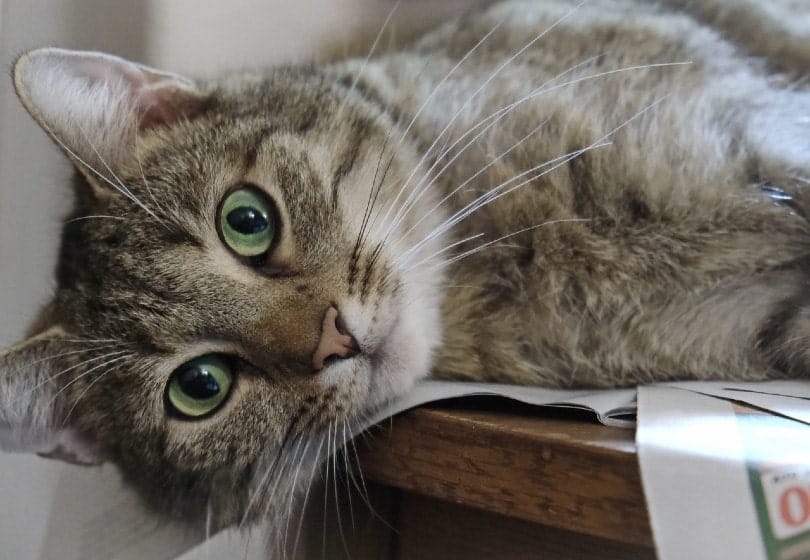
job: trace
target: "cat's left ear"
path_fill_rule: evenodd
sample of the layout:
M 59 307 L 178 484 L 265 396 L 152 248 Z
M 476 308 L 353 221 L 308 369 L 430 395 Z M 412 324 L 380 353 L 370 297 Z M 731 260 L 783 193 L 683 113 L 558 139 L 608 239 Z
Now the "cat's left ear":
M 194 116 L 207 98 L 191 80 L 103 53 L 74 51 L 52 48 L 33 50 L 21 56 L 14 65 L 13 74 L 15 89 L 25 108 L 79 167 L 85 163 L 104 173 L 108 167 L 115 168 L 134 155 L 136 135 L 154 127 L 171 124 L 179 119 Z
M 6 451 L 34 453 L 79 464 L 98 464 L 104 460 L 104 454 L 101 446 L 93 436 L 79 427 L 72 405 L 68 402 L 65 387 L 71 382 L 65 374 L 74 369 L 65 362 L 66 358 L 80 353 L 60 328 L 54 327 L 39 335 L 32 337 L 9 349 L 0 351 L 0 450 Z

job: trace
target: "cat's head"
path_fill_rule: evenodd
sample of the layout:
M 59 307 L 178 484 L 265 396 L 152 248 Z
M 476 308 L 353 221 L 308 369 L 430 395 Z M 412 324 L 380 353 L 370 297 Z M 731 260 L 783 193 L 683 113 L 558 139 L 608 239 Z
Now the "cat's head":
M 103 54 L 44 49 L 21 56 L 13 69 L 15 88 L 24 106 L 76 166 L 76 208 L 64 224 L 55 295 L 27 340 L 0 354 L 0 428 L 5 445 L 84 462 L 112 459 L 155 506 L 187 516 L 205 515 L 209 504 L 219 523 L 230 523 L 270 506 L 273 499 L 288 498 L 293 473 L 301 457 L 327 453 L 326 439 L 347 436 L 346 425 L 403 392 L 429 369 L 431 352 L 440 338 L 439 313 L 441 272 L 429 257 L 439 249 L 436 240 L 423 241 L 441 220 L 433 193 L 409 188 L 424 176 L 418 153 L 377 97 L 362 93 L 350 71 L 281 68 L 263 76 L 243 75 L 203 84 Z

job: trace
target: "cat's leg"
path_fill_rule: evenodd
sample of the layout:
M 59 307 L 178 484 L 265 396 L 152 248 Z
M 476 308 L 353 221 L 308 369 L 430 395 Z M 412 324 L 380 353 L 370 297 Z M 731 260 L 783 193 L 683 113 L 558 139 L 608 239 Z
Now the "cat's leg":
M 678 281 L 654 281 L 629 277 L 626 283 L 603 282 L 585 266 L 562 273 L 520 264 L 523 278 L 534 282 L 530 287 L 506 272 L 510 265 L 492 257 L 482 267 L 502 269 L 501 277 L 484 279 L 481 273 L 459 278 L 444 312 L 449 328 L 434 372 L 437 377 L 461 378 L 556 386 L 613 387 L 685 379 L 758 381 L 777 378 L 810 376 L 810 287 L 806 279 L 810 277 L 800 265 L 788 270 L 774 270 L 691 288 Z

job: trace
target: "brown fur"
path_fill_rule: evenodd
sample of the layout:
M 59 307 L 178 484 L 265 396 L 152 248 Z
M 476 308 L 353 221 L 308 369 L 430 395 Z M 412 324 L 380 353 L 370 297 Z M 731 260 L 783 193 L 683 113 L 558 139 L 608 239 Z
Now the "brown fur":
M 96 150 L 76 136 L 73 122 L 51 113 L 29 81 L 40 54 L 26 55 L 17 63 L 16 86 L 23 103 L 77 164 L 78 207 L 65 224 L 56 296 L 35 330 L 53 329 L 2 356 L 4 403 L 25 386 L 74 365 L 74 370 L 28 389 L 37 416 L 18 410 L 0 417 L 9 425 L 35 424 L 40 431 L 66 425 L 96 440 L 155 506 L 193 518 L 212 508 L 219 525 L 285 502 L 347 426 L 424 376 L 522 383 L 556 387 L 613 387 L 673 379 L 762 379 L 806 376 L 810 370 L 808 280 L 810 194 L 803 185 L 810 168 L 810 96 L 689 17 L 641 2 L 602 0 L 572 10 L 573 1 L 540 2 L 508 1 L 449 23 L 397 53 L 312 68 L 284 68 L 192 86 L 175 80 L 149 112 L 116 97 L 89 139 L 106 139 Z M 225 249 L 216 232 L 216 209 L 227 190 L 244 181 L 260 185 L 278 203 L 282 239 L 262 267 L 254 268 Z M 220 412 L 197 423 L 167 418 L 162 401 L 167 378 L 184 362 L 211 351 L 228 354 L 237 366 L 237 389 Z M 326 308 L 340 308 L 365 352 L 315 373 L 310 366 Z M 465 205 L 514 177 L 516 188 L 422 245 L 421 241 Z M 90 171 L 80 158 L 113 182 L 119 180 L 154 216 Z M 398 225 L 391 221 L 409 194 L 423 192 Z M 805 76 L 807 59 L 797 50 L 790 71 Z M 29 371 L 31 353 L 46 357 L 35 375 Z M 482 120 L 525 97 L 500 119 Z M 49 399 L 59 405 L 42 418 L 41 403 Z M 290 477 L 306 458 L 309 462 L 297 481 Z

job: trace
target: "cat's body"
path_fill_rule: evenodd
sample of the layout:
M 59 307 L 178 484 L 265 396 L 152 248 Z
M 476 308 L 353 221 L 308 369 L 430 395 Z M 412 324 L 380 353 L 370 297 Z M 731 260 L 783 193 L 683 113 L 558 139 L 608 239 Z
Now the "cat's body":
M 798 146 L 769 145 L 757 138 L 757 127 L 785 127 L 810 110 L 808 94 L 778 93 L 716 34 L 690 20 L 627 1 L 584 6 L 568 19 L 571 2 L 530 2 L 520 6 L 501 6 L 458 27 L 451 25 L 417 44 L 417 54 L 396 55 L 369 68 L 368 81 L 378 70 L 395 77 L 379 89 L 390 93 L 391 104 L 413 115 L 453 65 L 502 20 L 490 39 L 472 53 L 472 67 L 445 81 L 418 121 L 419 140 L 426 149 L 458 108 L 463 111 L 441 139 L 452 143 L 481 121 L 515 101 L 526 100 L 477 139 L 435 182 L 444 195 L 465 184 L 446 204 L 454 212 L 487 191 L 523 173 L 504 190 L 543 174 L 484 208 L 452 230 L 448 242 L 482 233 L 487 241 L 540 225 L 461 261 L 450 270 L 444 308 L 445 334 L 432 375 L 550 385 L 611 387 L 666 379 L 731 377 L 752 380 L 773 377 L 778 340 L 766 340 L 765 324 L 786 305 L 798 308 L 806 283 L 800 259 L 809 256 L 807 221 L 789 206 L 779 207 L 762 185 L 778 186 L 794 197 L 793 203 L 806 210 L 810 198 L 793 176 L 810 164 L 810 137 Z M 499 66 L 561 18 L 567 19 L 502 70 Z M 438 170 L 486 126 L 480 126 L 445 157 Z M 784 347 L 782 357 L 806 347 L 806 338 Z M 470 94 L 497 72 L 497 77 L 462 108 Z M 806 372 L 808 354 L 804 354 L 795 373 Z M 638 69 L 667 62 L 689 64 Z M 531 174 L 525 172 L 544 162 L 553 162 Z M 776 114 L 792 104 L 786 116 Z
M 551 1 L 507 2 L 443 26 L 400 53 L 309 68 L 283 69 L 201 85 L 105 56 L 46 50 L 23 56 L 15 67 L 15 84 L 23 103 L 77 164 L 78 207 L 65 228 L 57 294 L 29 340 L 2 356 L 0 421 L 19 443 L 89 459 L 100 446 L 157 505 L 190 516 L 212 506 L 218 523 L 230 523 L 291 492 L 296 465 L 353 421 L 427 376 L 567 386 L 614 387 L 667 379 L 729 378 L 751 380 L 810 374 L 809 190 L 801 184 L 810 171 L 810 94 L 766 73 L 767 61 L 752 61 L 694 20 L 640 2 L 606 0 L 584 4 Z M 225 355 L 229 392 L 193 421 L 197 404 L 175 399 L 173 381 L 194 359 Z M 259 256 L 231 231 L 229 199 L 235 193 L 266 206 L 273 236 Z M 487 202 L 465 219 L 452 220 L 476 201 Z M 805 73 L 809 55 L 790 68 Z

